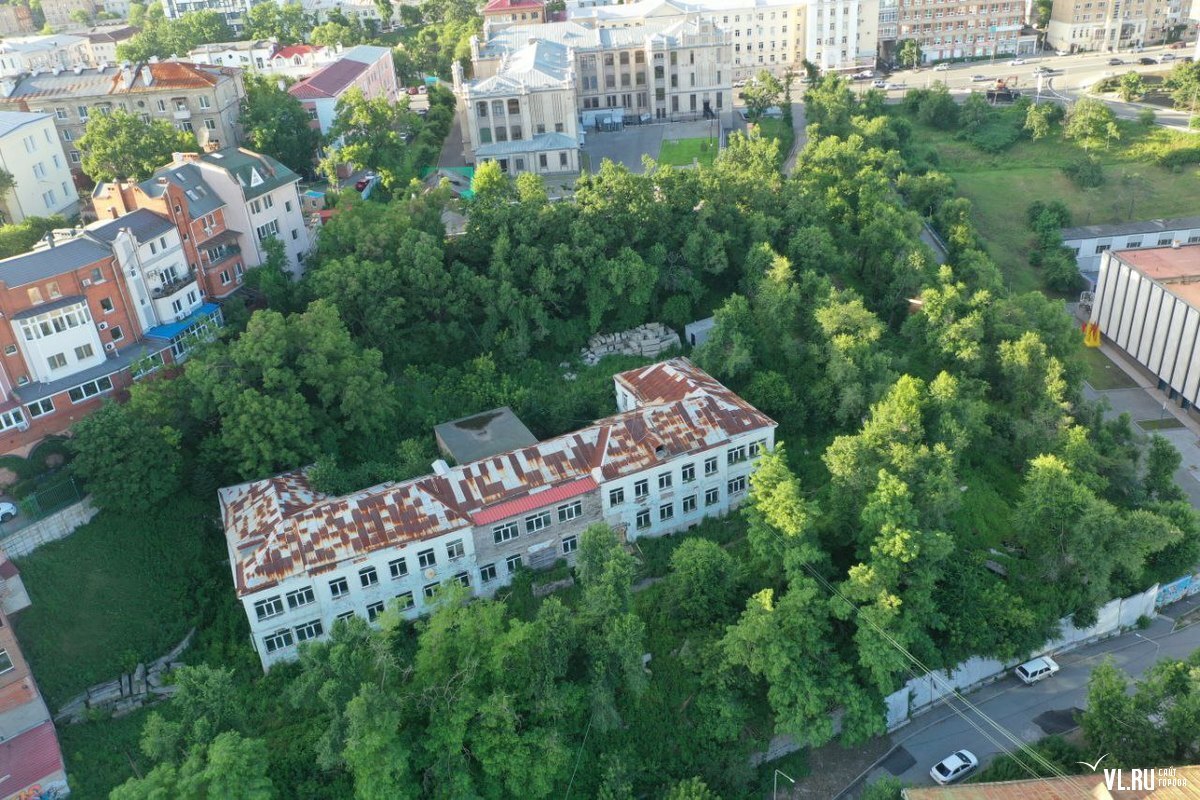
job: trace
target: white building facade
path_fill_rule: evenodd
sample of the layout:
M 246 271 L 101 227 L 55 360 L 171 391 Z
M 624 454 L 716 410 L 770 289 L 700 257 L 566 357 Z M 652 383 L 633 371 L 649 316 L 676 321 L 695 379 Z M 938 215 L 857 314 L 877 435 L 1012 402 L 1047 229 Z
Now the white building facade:
M 1200 216 L 1186 218 L 1162 219 L 1105 225 L 1092 225 L 1062 229 L 1063 244 L 1074 253 L 1080 272 L 1093 288 L 1098 282 L 1101 263 L 1106 252 L 1145 248 L 1168 247 L 1176 243 L 1187 244 L 1200 243 Z
M 53 114 L 9 111 L 0 113 L 0 167 L 13 176 L 15 186 L 0 197 L 0 206 L 6 223 L 17 223 L 29 217 L 45 217 L 59 214 L 72 219 L 79 214 L 80 201 L 71 175 L 69 163 L 59 138 Z
M 398 484 L 388 483 L 343 497 L 327 497 L 314 491 L 302 471 L 220 490 L 220 498 L 235 586 L 250 623 L 253 641 L 264 667 L 295 657 L 299 643 L 327 635 L 337 619 L 359 614 L 372 622 L 391 604 L 408 618 L 427 612 L 442 584 L 457 581 L 478 595 L 489 595 L 510 582 L 518 569 L 549 567 L 560 559 L 573 563 L 582 533 L 591 524 L 606 522 L 628 540 L 686 530 L 706 517 L 727 514 L 747 497 L 749 474 L 758 456 L 773 447 L 775 423 L 683 358 L 616 375 L 619 413 L 581 430 L 454 468 L 436 461 L 433 474 Z
M 57 34 L 41 36 L 11 37 L 0 42 L 0 77 L 10 77 L 37 70 L 46 71 L 70 69 L 77 65 L 91 63 L 88 39 L 82 36 Z

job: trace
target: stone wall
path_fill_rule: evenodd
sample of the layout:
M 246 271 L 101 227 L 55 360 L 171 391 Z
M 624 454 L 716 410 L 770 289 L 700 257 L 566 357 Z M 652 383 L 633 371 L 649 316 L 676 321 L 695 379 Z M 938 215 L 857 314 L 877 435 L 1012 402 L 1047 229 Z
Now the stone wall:
M 55 723 L 76 724 L 87 720 L 90 712 L 101 712 L 120 717 L 144 706 L 153 704 L 175 693 L 176 687 L 165 682 L 166 673 L 181 666 L 180 656 L 190 644 L 195 632 L 194 627 L 173 650 L 150 664 L 138 663 L 133 672 L 122 674 L 114 680 L 92 686 L 66 703 L 55 716 Z
M 1 540 L 0 545 L 11 557 L 18 558 L 28 555 L 42 545 L 67 537 L 79 527 L 90 521 L 99 510 L 93 506 L 90 497 L 85 499 L 33 523 Z

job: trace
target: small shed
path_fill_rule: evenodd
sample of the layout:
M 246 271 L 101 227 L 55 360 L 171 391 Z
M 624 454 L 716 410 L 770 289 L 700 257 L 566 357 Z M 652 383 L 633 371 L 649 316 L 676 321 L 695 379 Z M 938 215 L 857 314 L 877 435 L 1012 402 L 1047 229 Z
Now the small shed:
M 536 444 L 538 440 L 519 419 L 509 407 L 505 406 L 437 425 L 434 430 L 437 443 L 441 452 L 459 464 L 465 464 L 502 453 Z
M 689 323 L 685 327 L 685 338 L 688 345 L 694 347 L 701 345 L 706 341 L 710 332 L 714 326 L 714 317 L 709 317 Z

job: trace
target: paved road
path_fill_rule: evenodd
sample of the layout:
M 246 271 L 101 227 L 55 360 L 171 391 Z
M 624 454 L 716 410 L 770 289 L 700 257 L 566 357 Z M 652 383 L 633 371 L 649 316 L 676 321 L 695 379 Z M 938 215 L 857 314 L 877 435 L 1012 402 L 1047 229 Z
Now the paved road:
M 1129 633 L 1056 657 L 1062 668 L 1058 675 L 1033 686 L 1025 686 L 1013 677 L 1006 677 L 968 696 L 971 703 L 1022 741 L 1031 743 L 1051 733 L 1061 733 L 1074 727 L 1073 713 L 1086 706 L 1086 685 L 1091 670 L 1107 656 L 1132 676 L 1139 676 L 1158 660 L 1185 657 L 1200 647 L 1200 624 L 1175 623 L 1183 614 L 1200 608 L 1200 595 L 1165 609 L 1171 616 L 1160 616 L 1146 631 Z M 1002 749 L 973 726 L 986 730 L 1009 750 L 1014 747 L 991 730 L 979 714 L 964 708 L 955 700 L 953 709 L 942 705 L 917 719 L 891 736 L 896 747 L 892 754 L 866 776 L 866 783 L 893 773 L 909 784 L 930 785 L 929 768 L 939 760 L 959 748 L 969 749 L 987 765 Z M 860 786 L 841 797 L 856 797 Z

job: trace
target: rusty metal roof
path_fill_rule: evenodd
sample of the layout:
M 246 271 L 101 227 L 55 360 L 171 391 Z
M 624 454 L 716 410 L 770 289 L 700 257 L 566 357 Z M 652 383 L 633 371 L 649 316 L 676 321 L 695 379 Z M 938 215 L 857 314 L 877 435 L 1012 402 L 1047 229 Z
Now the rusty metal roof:
M 633 392 L 641 404 L 636 409 L 601 420 L 581 430 L 405 482 L 381 484 L 344 497 L 329 497 L 313 491 L 303 470 L 220 490 L 220 498 L 239 596 L 261 591 L 293 576 L 319 574 L 371 552 L 429 538 L 527 512 L 594 489 L 601 482 L 644 470 L 676 457 L 699 453 L 723 444 L 738 435 L 773 427 L 776 423 L 686 360 L 676 359 L 615 376 L 618 383 Z

